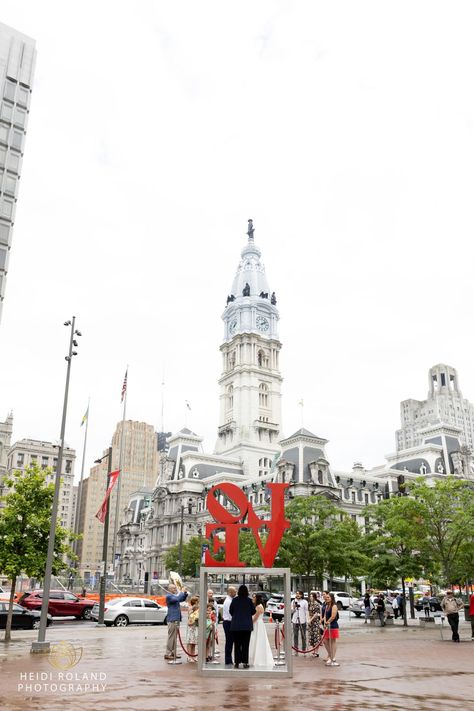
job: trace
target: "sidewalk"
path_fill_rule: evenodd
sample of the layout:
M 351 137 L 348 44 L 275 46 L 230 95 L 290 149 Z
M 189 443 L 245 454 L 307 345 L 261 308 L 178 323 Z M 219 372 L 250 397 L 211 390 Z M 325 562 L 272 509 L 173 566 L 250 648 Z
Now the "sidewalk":
M 470 641 L 470 625 L 461 628 L 462 644 L 441 641 L 439 631 L 408 627 L 374 628 L 364 624 L 359 630 L 352 624 L 341 631 L 337 657 L 341 667 L 326 668 L 322 659 L 294 658 L 294 679 L 239 679 L 238 671 L 232 679 L 197 677 L 195 665 L 187 664 L 182 652 L 183 665 L 170 666 L 163 660 L 167 629 L 162 627 L 134 627 L 102 629 L 92 625 L 56 626 L 47 631 L 50 642 L 64 642 L 74 646 L 69 669 L 61 671 L 54 667 L 48 657 L 30 654 L 30 645 L 36 634 L 29 632 L 15 632 L 15 639 L 8 647 L 0 641 L 0 708 L 6 711 L 17 711 L 36 706 L 46 710 L 121 711 L 150 710 L 189 711 L 246 711 L 262 708 L 266 711 L 310 710 L 368 711 L 372 710 L 449 711 L 461 708 L 474 710 L 474 643 Z M 66 686 L 51 693 L 47 687 Z

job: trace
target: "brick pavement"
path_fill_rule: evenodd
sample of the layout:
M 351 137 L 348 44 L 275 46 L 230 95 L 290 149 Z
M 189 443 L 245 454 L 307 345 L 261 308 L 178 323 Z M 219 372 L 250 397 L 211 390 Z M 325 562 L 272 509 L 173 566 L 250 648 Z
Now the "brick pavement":
M 8 648 L 0 641 L 0 709 L 8 711 L 37 707 L 47 710 L 118 711 L 160 711 L 212 711 L 219 709 L 242 711 L 261 709 L 268 711 L 294 711 L 319 709 L 345 711 L 360 711 L 409 709 L 413 711 L 442 711 L 474 709 L 474 643 L 470 641 L 470 627 L 464 623 L 461 628 L 462 644 L 452 644 L 445 629 L 446 641 L 441 641 L 439 629 L 423 630 L 415 626 L 378 629 L 354 622 L 342 629 L 338 653 L 339 668 L 326 668 L 321 659 L 294 658 L 294 679 L 239 679 L 239 671 L 230 679 L 202 678 L 197 676 L 195 665 L 185 663 L 179 666 L 170 666 L 163 660 L 167 628 L 159 627 L 97 628 L 92 624 L 56 625 L 47 632 L 50 642 L 67 641 L 83 652 L 81 659 L 69 672 L 60 672 L 52 666 L 47 657 L 32 655 L 28 651 L 35 634 L 21 631 L 15 632 L 15 640 Z M 66 683 L 73 686 L 50 694 L 43 685 Z M 60 673 L 73 675 L 72 680 L 62 682 L 57 678 Z M 97 685 L 97 690 L 85 689 L 86 684 Z M 41 691 L 35 691 L 34 686 L 41 684 Z

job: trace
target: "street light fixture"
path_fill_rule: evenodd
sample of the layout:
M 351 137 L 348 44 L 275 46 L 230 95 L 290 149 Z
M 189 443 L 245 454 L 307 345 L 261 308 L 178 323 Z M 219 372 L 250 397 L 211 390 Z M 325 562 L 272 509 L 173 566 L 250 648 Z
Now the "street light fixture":
M 75 316 L 70 320 L 64 322 L 64 326 L 70 326 L 70 333 L 69 348 L 68 355 L 64 358 L 67 362 L 67 369 L 61 427 L 60 439 L 55 476 L 55 484 L 51 516 L 46 565 L 43 586 L 43 592 L 38 640 L 32 643 L 31 652 L 36 653 L 40 653 L 49 652 L 50 644 L 45 641 L 49 598 L 50 592 L 55 540 L 61 478 L 68 399 L 71 364 L 73 356 L 77 355 L 77 351 L 73 351 L 74 337 L 82 335 L 79 331 L 75 330 Z
M 108 543 L 110 500 L 110 495 L 106 501 L 106 510 L 104 523 L 103 542 L 103 547 L 99 593 L 99 609 L 97 626 L 104 626 L 105 600 L 106 589 L 107 571 Z M 112 462 L 112 447 L 110 446 L 107 453 L 101 458 L 95 460 L 95 463 L 100 464 L 106 457 L 108 461 L 106 490 L 107 492 L 110 484 L 110 478 Z

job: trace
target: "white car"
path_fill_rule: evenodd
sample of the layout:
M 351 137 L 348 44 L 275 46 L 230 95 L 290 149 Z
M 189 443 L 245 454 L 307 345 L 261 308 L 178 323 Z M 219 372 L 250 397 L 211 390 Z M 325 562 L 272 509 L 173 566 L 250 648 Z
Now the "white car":
M 154 601 L 149 599 L 136 597 L 112 598 L 105 603 L 104 614 L 104 622 L 106 626 L 127 626 L 131 624 L 166 624 L 168 610 L 166 606 L 161 606 Z M 99 612 L 99 603 L 96 603 L 91 611 L 91 619 L 98 620 Z
M 343 591 L 331 591 L 334 596 L 338 610 L 347 609 L 352 606 L 354 602 L 354 598 L 348 593 Z

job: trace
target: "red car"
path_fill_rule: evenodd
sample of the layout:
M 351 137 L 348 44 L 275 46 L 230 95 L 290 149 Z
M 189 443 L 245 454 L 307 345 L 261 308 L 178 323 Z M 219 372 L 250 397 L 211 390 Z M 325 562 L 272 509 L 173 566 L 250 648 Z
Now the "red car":
M 68 591 L 58 590 L 51 590 L 49 596 L 48 609 L 48 613 L 53 616 L 73 616 L 79 619 L 85 619 L 87 620 L 91 618 L 91 610 L 95 602 L 88 599 L 80 598 Z M 18 602 L 24 607 L 31 610 L 41 610 L 43 593 L 42 589 L 23 593 Z

